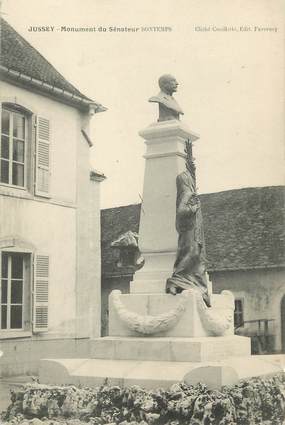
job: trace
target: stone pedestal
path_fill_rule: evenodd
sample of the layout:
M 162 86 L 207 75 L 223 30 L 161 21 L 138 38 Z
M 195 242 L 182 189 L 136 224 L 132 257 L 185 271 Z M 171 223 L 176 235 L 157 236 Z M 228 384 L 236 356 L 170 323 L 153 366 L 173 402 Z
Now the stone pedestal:
M 163 293 L 165 289 L 165 281 L 172 273 L 177 247 L 177 233 L 175 228 L 176 184 L 176 178 L 178 174 L 185 170 L 185 140 L 189 139 L 192 143 L 200 137 L 187 128 L 185 124 L 177 120 L 156 122 L 138 133 L 144 139 L 146 144 L 145 165 L 142 211 L 140 220 L 139 237 L 139 247 L 145 259 L 145 266 L 135 274 L 134 280 L 131 284 L 131 292 L 158 292 Z
M 206 384 L 209 389 L 219 389 L 223 386 L 236 384 L 239 380 L 257 376 L 272 375 L 284 371 L 281 363 L 275 360 L 274 356 L 249 356 L 250 342 L 249 338 L 237 336 L 228 336 L 230 337 L 198 338 L 125 338 L 106 337 L 90 341 L 90 357 L 83 359 L 43 359 L 40 363 L 40 382 L 50 384 L 68 384 L 86 386 L 100 386 L 107 380 L 109 385 L 116 385 L 125 386 L 138 385 L 147 389 L 162 388 L 169 388 L 172 384 L 183 381 L 190 385 L 194 385 L 200 382 Z
M 217 362 L 233 356 L 238 357 L 248 356 L 250 353 L 250 340 L 244 337 L 231 335 L 223 337 L 206 337 L 194 338 L 172 337 L 108 337 L 93 339 L 90 345 L 91 350 L 90 355 L 91 358 L 110 360 L 134 360 L 138 361 L 181 362 Z

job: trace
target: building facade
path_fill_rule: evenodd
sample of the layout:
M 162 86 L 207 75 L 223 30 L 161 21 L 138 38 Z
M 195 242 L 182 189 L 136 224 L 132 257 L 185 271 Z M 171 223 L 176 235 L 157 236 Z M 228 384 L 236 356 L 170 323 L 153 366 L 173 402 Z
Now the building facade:
M 1 265 L 0 318 L 0 343 L 3 354 L 0 360 L 0 376 L 27 373 L 37 373 L 38 361 L 41 357 L 82 356 L 86 350 L 88 337 L 100 335 L 100 183 L 105 176 L 90 170 L 89 153 L 91 142 L 89 134 L 89 122 L 92 114 L 106 110 L 100 104 L 83 95 L 73 86 L 5 21 L 1 18 L 1 86 L 0 90 L 1 114 L 0 185 L 0 247 Z
M 201 195 L 201 200 L 209 275 L 213 285 L 213 293 L 219 293 L 225 289 L 231 290 L 235 297 L 235 323 L 236 333 L 252 337 L 252 352 L 285 352 L 285 250 L 284 187 L 277 186 L 273 187 L 248 188 Z M 138 232 L 141 205 L 131 205 L 123 207 L 107 209 L 101 212 L 102 240 L 102 333 L 108 334 L 108 314 L 107 303 L 108 295 L 112 289 L 120 289 L 124 292 L 129 292 L 129 283 L 133 278 L 135 267 L 130 260 L 129 264 L 121 262 L 122 252 L 118 249 L 112 249 L 109 245 L 127 231 Z

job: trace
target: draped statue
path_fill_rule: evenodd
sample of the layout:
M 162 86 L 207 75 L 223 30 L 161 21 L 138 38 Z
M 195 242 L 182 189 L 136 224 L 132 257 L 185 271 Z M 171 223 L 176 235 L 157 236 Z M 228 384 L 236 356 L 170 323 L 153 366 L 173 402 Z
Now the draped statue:
M 186 166 L 186 170 L 177 176 L 176 183 L 177 188 L 176 211 L 176 228 L 179 235 L 178 242 L 178 249 L 172 277 L 167 280 L 165 291 L 174 295 L 185 289 L 193 289 L 200 292 L 206 304 L 210 307 L 210 301 L 208 292 L 206 267 L 205 244 L 204 239 L 202 215 L 200 202 L 196 190 L 195 167 L 192 155 L 191 143 L 187 140 L 185 151 L 187 155 Z

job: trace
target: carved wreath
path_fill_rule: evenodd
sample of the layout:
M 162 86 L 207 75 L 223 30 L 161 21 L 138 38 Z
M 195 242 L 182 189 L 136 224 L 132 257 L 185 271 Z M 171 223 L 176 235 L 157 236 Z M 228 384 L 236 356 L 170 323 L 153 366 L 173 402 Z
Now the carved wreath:
M 154 315 L 141 315 L 128 310 L 126 308 L 123 304 L 120 298 L 121 292 L 120 290 L 114 290 L 112 293 L 113 303 L 119 317 L 122 322 L 130 329 L 142 334 L 148 335 L 166 331 L 174 327 L 179 321 L 185 310 L 188 296 L 193 292 L 190 290 L 184 290 L 181 294 L 179 301 L 176 307 L 165 313 L 153 316 Z M 223 311 L 217 311 L 213 308 L 206 306 L 201 296 L 197 296 L 197 303 L 199 314 L 205 329 L 211 334 L 217 336 L 227 335 L 226 334 L 231 331 L 233 319 L 233 313 L 232 309 L 226 309 Z M 222 291 L 222 295 L 231 295 L 230 291 Z
M 187 290 L 182 292 L 179 302 L 176 307 L 165 313 L 153 316 L 151 315 L 141 315 L 130 311 L 126 309 L 122 302 L 120 298 L 121 292 L 120 290 L 115 290 L 112 292 L 113 302 L 114 306 L 118 314 L 120 319 L 131 329 L 139 333 L 146 334 L 152 334 L 162 332 L 174 327 L 181 317 L 185 309 L 187 298 L 191 292 Z

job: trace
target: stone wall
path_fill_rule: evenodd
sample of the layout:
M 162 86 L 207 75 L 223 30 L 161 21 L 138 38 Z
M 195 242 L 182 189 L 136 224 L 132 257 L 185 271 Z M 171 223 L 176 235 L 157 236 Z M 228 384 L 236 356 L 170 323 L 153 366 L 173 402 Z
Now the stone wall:
M 223 289 L 227 289 L 233 292 L 236 299 L 242 299 L 244 306 L 244 320 L 271 319 L 275 319 L 271 325 L 271 329 L 274 333 L 275 337 L 275 350 L 279 351 L 282 349 L 281 332 L 281 302 L 282 298 L 285 294 L 285 269 L 262 269 L 239 271 L 214 272 L 210 274 L 213 284 L 213 289 L 215 293 L 219 293 Z M 240 328 L 239 333 L 243 335 L 243 328 Z M 285 348 L 283 344 L 283 349 Z
M 38 375 L 39 371 L 39 360 L 45 358 L 87 358 L 89 355 L 89 339 L 77 339 L 73 338 L 69 339 L 53 339 L 46 337 L 43 338 L 35 337 L 33 339 L 27 338 L 20 338 L 1 341 L 1 349 L 4 353 L 0 360 L 0 377 L 14 376 L 19 375 Z

